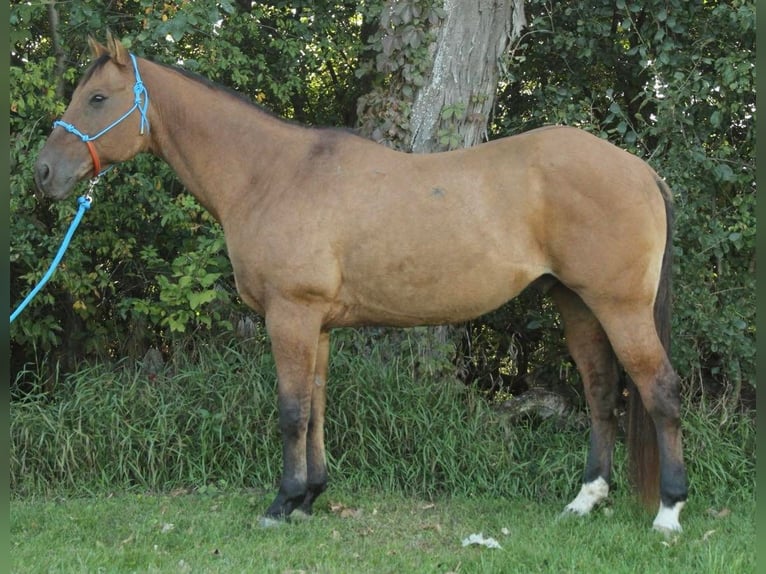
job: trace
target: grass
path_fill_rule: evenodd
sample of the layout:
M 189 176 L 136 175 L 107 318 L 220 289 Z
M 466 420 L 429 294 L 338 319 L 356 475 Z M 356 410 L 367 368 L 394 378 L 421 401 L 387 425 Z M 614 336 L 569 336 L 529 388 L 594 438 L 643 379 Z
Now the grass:
M 10 480 L 12 492 L 20 496 L 55 494 L 81 495 L 116 489 L 162 490 L 222 483 L 232 487 L 271 487 L 280 478 L 281 452 L 277 421 L 274 367 L 269 353 L 251 353 L 242 343 L 202 349 L 198 358 L 178 357 L 158 377 L 147 377 L 138 366 L 92 365 L 58 382 L 52 396 L 34 396 L 12 402 L 10 431 L 11 441 Z M 542 497 L 568 495 L 579 478 L 587 447 L 587 430 L 575 427 L 559 432 L 550 423 L 534 430 L 531 424 L 510 425 L 461 382 L 438 384 L 426 378 L 413 382 L 411 357 L 389 359 L 336 352 L 328 386 L 327 452 L 333 476 L 356 487 L 373 487 L 426 495 L 442 492 Z
M 264 531 L 257 522 L 273 495 L 281 471 L 279 434 L 277 430 L 274 367 L 269 354 L 241 343 L 197 347 L 195 354 L 174 356 L 161 373 L 149 376 L 139 365 L 92 365 L 58 381 L 52 394 L 14 399 L 10 414 L 11 557 L 14 572 L 614 572 L 753 572 L 755 567 L 755 417 L 748 413 L 733 414 L 717 405 L 684 404 L 683 425 L 691 498 L 682 515 L 685 534 L 669 541 L 649 529 L 653 516 L 637 507 L 628 484 L 623 443 L 617 443 L 613 493 L 607 505 L 586 519 L 555 520 L 562 507 L 576 494 L 586 454 L 588 431 L 577 424 L 527 421 L 511 425 L 472 390 L 458 384 L 437 384 L 425 377 L 416 378 L 412 352 L 381 357 L 375 349 L 353 348 L 354 339 L 342 339 L 335 349 L 328 388 L 327 448 L 332 483 L 311 520 Z M 461 547 L 461 539 L 478 532 L 496 538 L 504 548 Z
M 328 491 L 311 519 L 268 529 L 260 528 L 257 518 L 270 497 L 253 492 L 220 492 L 202 494 L 164 495 L 125 494 L 109 497 L 13 501 L 11 505 L 11 571 L 16 573 L 51 572 L 257 572 L 261 573 L 430 572 L 653 572 L 737 573 L 755 571 L 755 506 L 744 503 L 714 513 L 692 501 L 684 513 L 685 534 L 669 540 L 650 530 L 651 516 L 635 507 L 627 496 L 618 497 L 591 517 L 556 520 L 560 504 L 486 498 L 446 497 L 430 501 L 388 492 L 347 490 L 335 486 Z M 462 545 L 462 540 L 475 532 L 497 539 L 502 549 Z

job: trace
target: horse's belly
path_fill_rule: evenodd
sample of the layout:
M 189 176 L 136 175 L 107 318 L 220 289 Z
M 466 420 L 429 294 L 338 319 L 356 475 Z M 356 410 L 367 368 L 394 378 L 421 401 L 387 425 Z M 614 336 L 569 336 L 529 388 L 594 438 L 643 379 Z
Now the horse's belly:
M 496 309 L 517 295 L 530 283 L 546 271 L 534 266 L 514 266 L 506 265 L 501 268 L 468 271 L 460 274 L 440 273 L 395 274 L 370 276 L 365 281 L 355 282 L 351 276 L 341 289 L 339 311 L 331 320 L 331 326 L 347 326 L 368 324 L 398 326 L 437 325 L 467 321 Z

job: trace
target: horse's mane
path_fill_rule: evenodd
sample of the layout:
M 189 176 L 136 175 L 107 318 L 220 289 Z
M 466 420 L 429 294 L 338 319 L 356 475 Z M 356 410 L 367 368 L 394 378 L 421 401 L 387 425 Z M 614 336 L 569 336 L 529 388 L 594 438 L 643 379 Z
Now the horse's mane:
M 361 137 L 356 131 L 350 128 L 341 127 L 309 126 L 287 119 L 260 105 L 243 93 L 211 80 L 199 74 L 182 67 L 163 63 L 153 60 L 148 60 L 172 72 L 176 72 L 191 80 L 248 105 L 255 110 L 281 122 L 306 129 L 312 129 L 346 134 Z M 112 57 L 106 52 L 97 58 L 86 71 L 80 83 L 83 84 L 89 80 L 96 71 L 104 66 Z
M 79 85 L 85 84 L 91 78 L 94 73 L 105 65 L 111 58 L 109 54 L 105 53 L 100 56 L 89 66 L 79 82 Z
M 179 73 L 185 77 L 216 91 L 221 92 L 253 107 L 260 111 L 277 119 L 282 120 L 284 119 L 270 110 L 259 105 L 246 95 L 241 92 L 235 90 L 224 85 L 211 80 L 199 74 L 182 67 L 160 63 L 155 61 L 154 63 L 159 65 L 164 68 Z

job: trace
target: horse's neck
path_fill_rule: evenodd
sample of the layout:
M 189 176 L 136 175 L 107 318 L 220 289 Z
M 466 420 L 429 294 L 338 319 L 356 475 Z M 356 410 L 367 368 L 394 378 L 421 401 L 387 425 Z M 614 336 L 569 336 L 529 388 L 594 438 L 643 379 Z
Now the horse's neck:
M 276 119 L 231 95 L 159 66 L 152 66 L 145 80 L 150 96 L 150 105 L 152 138 L 151 151 L 169 163 L 187 189 L 221 222 L 228 211 L 241 208 L 242 194 L 266 193 L 266 179 L 270 188 L 278 188 L 280 174 L 289 177 L 293 170 L 286 166 L 294 165 L 303 151 L 304 129 Z M 153 90 L 151 85 L 162 86 Z

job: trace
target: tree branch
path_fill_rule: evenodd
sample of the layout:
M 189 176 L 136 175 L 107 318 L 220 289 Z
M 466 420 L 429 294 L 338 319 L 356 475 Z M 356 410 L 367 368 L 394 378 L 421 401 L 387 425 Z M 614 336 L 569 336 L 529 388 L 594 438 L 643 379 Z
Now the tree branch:
M 55 0 L 51 0 L 48 4 L 48 17 L 53 51 L 55 59 L 56 95 L 57 99 L 64 99 L 66 86 L 64 78 L 64 73 L 66 69 L 65 54 L 61 45 L 59 29 L 59 17 Z

